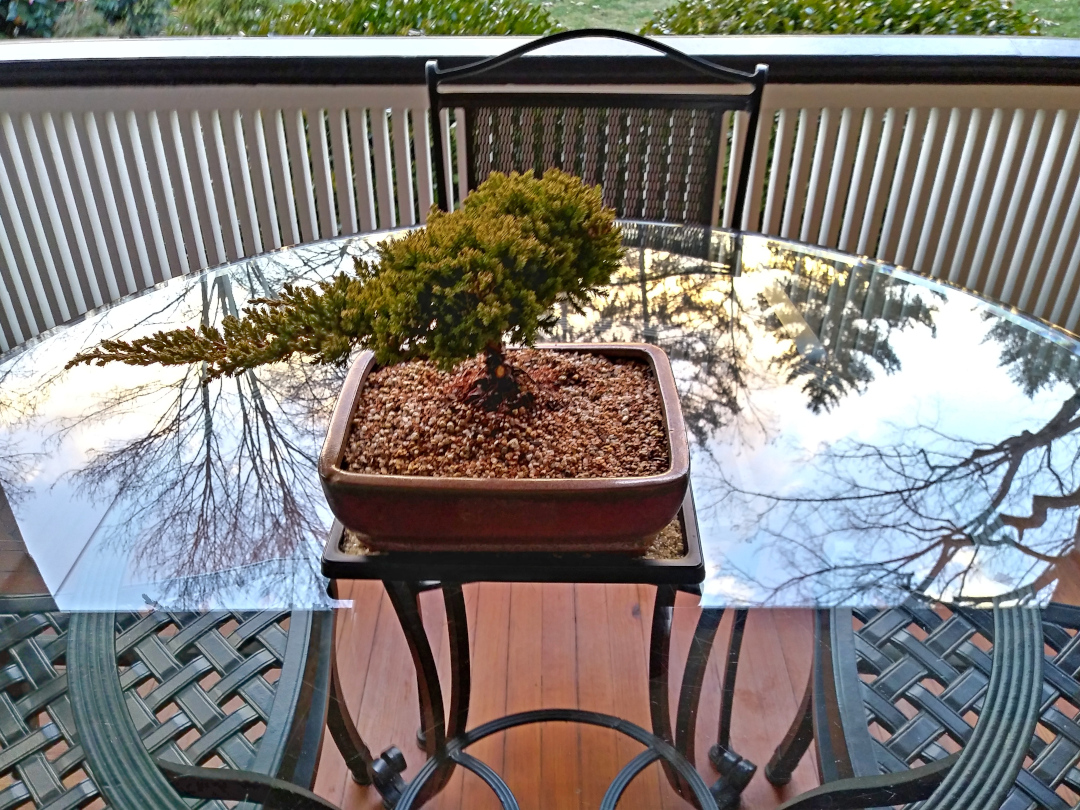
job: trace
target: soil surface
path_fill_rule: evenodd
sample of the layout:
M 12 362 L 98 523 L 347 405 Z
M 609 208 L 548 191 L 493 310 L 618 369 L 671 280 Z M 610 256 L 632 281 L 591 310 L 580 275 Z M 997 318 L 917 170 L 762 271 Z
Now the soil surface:
M 428 362 L 412 361 L 380 369 L 369 375 L 363 388 L 344 459 L 344 468 L 355 472 L 425 476 L 489 478 L 588 478 L 649 476 L 668 471 L 670 463 L 659 388 L 647 364 L 631 360 L 615 360 L 593 354 L 545 350 L 525 349 L 507 351 L 507 359 L 536 400 L 532 408 L 489 412 L 463 401 L 462 396 L 484 367 L 479 359 L 468 361 L 449 373 Z
M 655 538 L 646 553 L 642 556 L 646 559 L 679 559 L 687 553 L 680 516 L 676 516 Z M 367 556 L 376 555 L 381 553 L 372 550 L 365 545 L 365 536 L 347 528 L 343 534 L 340 549 L 347 554 L 361 556 Z

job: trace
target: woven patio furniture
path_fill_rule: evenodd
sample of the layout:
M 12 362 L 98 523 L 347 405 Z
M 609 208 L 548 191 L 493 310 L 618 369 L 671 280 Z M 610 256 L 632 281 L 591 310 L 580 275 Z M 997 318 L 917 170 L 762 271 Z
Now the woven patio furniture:
M 332 807 L 304 789 L 314 780 L 326 715 L 331 616 L 325 613 L 284 611 L 184 613 L 156 610 L 145 613 L 67 613 L 59 611 L 50 596 L 0 598 L 0 649 L 4 654 L 0 690 L 0 769 L 4 777 L 0 807 L 17 807 L 30 800 L 36 808 L 82 808 L 98 797 L 111 808 L 154 809 L 202 807 L 224 809 L 223 800 L 268 799 L 275 791 L 295 796 L 294 807 Z M 207 799 L 193 805 L 180 794 Z
M 1075 766 L 1080 753 L 1080 685 L 1078 681 L 1080 609 L 1057 604 L 1044 609 L 995 604 L 993 610 L 935 605 L 914 596 L 901 606 L 879 610 L 839 609 L 817 612 L 814 667 L 798 716 L 764 772 L 772 784 L 784 785 L 812 739 L 816 742 L 822 786 L 784 803 L 783 810 L 812 810 L 816 808 L 872 808 L 920 802 L 922 810 L 1019 810 L 1026 807 L 1059 810 L 1076 807 L 1080 773 Z
M 736 229 L 742 221 L 761 99 L 769 68 L 758 64 L 753 74 L 720 66 L 684 53 L 664 43 L 625 32 L 602 29 L 583 29 L 546 36 L 492 58 L 459 67 L 448 67 L 433 60 L 426 63 L 432 132 L 440 133 L 442 110 L 464 110 L 464 128 L 459 116 L 456 137 L 465 139 L 464 189 L 472 190 L 492 172 L 534 171 L 538 174 L 555 167 L 581 177 L 590 185 L 601 184 L 605 202 L 620 218 L 715 225 L 733 113 L 747 113 L 745 143 L 738 143 L 730 161 L 732 171 L 739 170 L 730 219 Z M 679 69 L 686 84 L 584 85 L 552 72 L 556 57 L 545 59 L 539 86 L 506 82 L 481 85 L 492 71 L 509 66 L 531 52 L 563 42 L 585 38 L 617 39 L 658 51 Z M 434 170 L 438 204 L 444 211 L 450 208 L 453 163 L 448 138 L 434 137 Z M 748 92 L 718 92 L 716 85 L 739 86 Z

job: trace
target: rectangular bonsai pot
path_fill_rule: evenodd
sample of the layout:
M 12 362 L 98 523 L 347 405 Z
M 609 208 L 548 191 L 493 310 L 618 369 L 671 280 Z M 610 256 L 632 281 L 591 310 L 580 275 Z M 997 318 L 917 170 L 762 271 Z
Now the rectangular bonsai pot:
M 544 344 L 536 348 L 598 354 L 610 357 L 635 359 L 648 364 L 659 386 L 671 464 L 665 473 L 641 477 L 565 479 L 452 478 L 356 473 L 341 468 L 362 385 L 375 366 L 373 353 L 364 352 L 350 370 L 337 403 L 319 461 L 319 473 L 331 510 L 344 526 L 366 535 L 365 544 L 377 551 L 519 551 L 644 553 L 653 537 L 677 515 L 689 481 L 689 452 L 674 379 L 666 353 L 650 344 Z

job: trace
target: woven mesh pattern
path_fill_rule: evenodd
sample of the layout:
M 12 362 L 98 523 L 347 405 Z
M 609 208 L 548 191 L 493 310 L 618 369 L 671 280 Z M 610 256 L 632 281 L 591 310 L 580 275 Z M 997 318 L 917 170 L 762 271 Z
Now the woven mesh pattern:
M 245 613 L 172 613 L 158 611 L 146 617 L 127 615 L 118 619 L 117 653 L 122 686 L 128 698 L 129 711 L 149 751 L 155 756 L 192 765 L 223 766 L 246 770 L 252 768 L 257 746 L 274 705 L 274 685 L 285 653 L 288 614 L 279 612 Z
M 553 167 L 581 176 L 588 185 L 602 184 L 605 205 L 614 208 L 620 218 L 709 225 L 716 175 L 722 111 L 714 109 L 651 109 L 588 107 L 480 107 L 467 110 L 468 151 L 470 168 L 469 185 L 473 188 L 493 171 L 504 172 L 533 170 L 539 174 Z
M 874 743 L 875 755 L 882 772 L 895 772 L 936 760 L 958 750 L 967 741 L 978 718 L 990 673 L 993 626 L 990 611 L 935 611 L 910 605 L 878 611 L 855 611 L 856 620 L 862 622 L 855 635 L 859 671 L 863 679 L 863 700 Z M 1050 623 L 1044 616 L 1044 682 L 1040 720 L 1028 751 L 1029 756 L 1011 791 L 1001 806 L 1002 810 L 1037 808 L 1064 810 L 1080 807 L 1080 771 L 1075 767 L 1080 756 L 1080 683 L 1076 680 L 1080 665 L 1080 640 L 1074 627 Z
M 116 643 L 119 675 L 132 718 L 150 754 L 171 760 L 210 767 L 251 768 L 274 704 L 276 682 L 285 654 L 289 622 L 289 613 L 172 613 L 162 612 L 118 615 Z M 83 761 L 68 695 L 65 658 L 67 617 L 64 613 L 0 614 L 0 809 L 106 807 Z M 192 803 L 192 807 L 223 808 L 220 802 Z
M 95 799 L 99 792 L 84 768 L 82 751 L 78 744 L 67 688 L 65 653 L 67 618 L 61 613 L 38 613 L 26 615 L 0 613 L 0 771 L 0 808 L 60 806 L 81 807 Z

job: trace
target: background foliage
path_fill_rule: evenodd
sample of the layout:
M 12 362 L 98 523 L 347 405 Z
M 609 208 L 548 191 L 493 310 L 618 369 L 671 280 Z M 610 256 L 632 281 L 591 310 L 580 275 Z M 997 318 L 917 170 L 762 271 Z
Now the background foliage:
M 64 5 L 53 0 L 38 0 L 32 3 L 27 0 L 0 0 L 0 17 L 3 21 L 0 30 L 5 37 L 27 36 L 48 37 L 52 35 L 55 22 Z
M 269 0 L 176 0 L 169 34 L 216 35 L 242 34 L 253 35 L 397 35 L 419 34 L 440 35 L 541 35 L 554 32 L 560 28 L 546 9 L 524 0 L 362 0 L 290 0 L 279 4 Z
M 27 0 L 0 0 L 0 36 L 61 36 L 65 37 L 181 35 L 410 35 L 542 35 L 568 27 L 611 27 L 653 34 L 765 34 L 800 33 L 1033 35 L 1080 36 L 1080 0 L 797 0 L 680 0 L 658 11 L 659 0 L 173 0 Z
M 656 15 L 640 29 L 644 34 L 787 34 L 791 33 L 1033 35 L 1041 33 L 1042 23 L 1036 16 L 1020 10 L 1001 0 L 681 0 Z
M 0 9 L 6 22 L 0 31 L 6 37 L 30 36 L 35 37 L 153 36 L 163 33 L 169 12 L 169 0 L 31 0 L 0 0 Z

